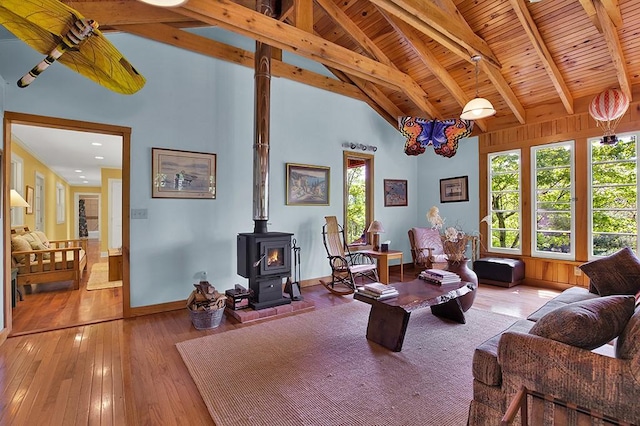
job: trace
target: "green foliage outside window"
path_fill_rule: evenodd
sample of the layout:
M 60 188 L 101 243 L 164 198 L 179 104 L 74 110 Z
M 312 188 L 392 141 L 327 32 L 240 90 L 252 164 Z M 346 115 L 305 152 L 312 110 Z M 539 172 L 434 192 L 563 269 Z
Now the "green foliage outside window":
M 347 215 L 347 229 L 346 242 L 351 243 L 357 242 L 365 235 L 366 217 L 366 183 L 365 179 L 366 173 L 366 166 L 360 166 L 356 167 L 352 167 L 347 170 L 347 190 L 348 194 Z
M 520 156 L 519 152 L 510 152 L 508 153 L 494 155 L 490 157 L 491 201 L 491 238 L 490 247 L 495 248 L 520 249 L 520 243 Z
M 590 142 L 592 162 L 591 166 L 592 194 L 591 206 L 592 224 L 592 256 L 606 256 L 624 247 L 629 246 L 635 251 L 637 247 L 637 143 L 635 135 L 619 137 L 619 142 L 614 145 L 601 145 L 597 139 Z

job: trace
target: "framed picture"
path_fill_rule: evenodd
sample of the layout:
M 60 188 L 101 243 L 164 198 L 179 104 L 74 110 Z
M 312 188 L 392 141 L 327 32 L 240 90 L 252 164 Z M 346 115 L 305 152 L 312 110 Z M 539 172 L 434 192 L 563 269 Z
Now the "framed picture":
M 26 200 L 25 200 L 28 204 L 29 205 L 26 209 L 26 214 L 33 214 L 34 196 L 34 188 L 30 186 L 27 185 L 26 188 Z
M 216 154 L 173 150 L 157 148 L 152 148 L 152 198 L 177 198 L 216 199 Z
M 444 179 L 440 179 L 440 203 L 468 201 L 469 200 L 468 191 L 468 176 L 457 177 Z
M 329 205 L 330 167 L 287 163 L 286 166 L 286 205 Z
M 384 206 L 408 206 L 407 184 L 407 180 L 400 180 L 384 179 Z

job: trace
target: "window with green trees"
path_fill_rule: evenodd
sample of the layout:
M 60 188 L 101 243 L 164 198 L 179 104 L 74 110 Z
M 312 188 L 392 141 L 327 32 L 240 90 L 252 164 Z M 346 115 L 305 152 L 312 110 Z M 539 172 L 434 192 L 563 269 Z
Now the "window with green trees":
M 610 255 L 620 249 L 628 246 L 637 252 L 638 244 L 638 183 L 637 144 L 638 134 L 627 134 L 618 137 L 618 142 L 614 145 L 602 145 L 599 138 L 589 140 L 590 154 L 590 223 L 591 257 Z
M 574 246 L 575 230 L 574 217 L 574 141 L 531 147 L 532 175 L 532 230 L 532 255 L 545 257 L 568 258 L 573 259 L 575 255 Z
M 353 245 L 364 245 L 368 243 L 366 230 L 371 222 L 373 213 L 373 163 L 374 159 L 372 155 L 368 154 L 344 151 L 344 207 L 345 221 L 344 225 L 345 237 L 348 244 Z
M 509 151 L 490 154 L 488 159 L 489 191 L 489 207 L 490 211 L 489 230 L 490 239 L 489 246 L 490 250 L 498 252 L 506 252 L 514 254 L 521 254 L 521 186 L 520 165 L 521 157 L 520 150 Z

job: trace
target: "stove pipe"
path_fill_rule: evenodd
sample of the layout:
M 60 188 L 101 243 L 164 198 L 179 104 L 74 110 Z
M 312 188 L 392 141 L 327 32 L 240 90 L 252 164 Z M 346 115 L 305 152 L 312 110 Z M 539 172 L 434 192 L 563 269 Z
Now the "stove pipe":
M 254 147 L 253 170 L 253 209 L 254 233 L 267 233 L 269 190 L 269 166 L 270 102 L 271 56 L 271 46 L 256 40 L 254 62 L 255 79 L 254 90 Z M 257 0 L 257 11 L 269 17 L 273 17 L 274 13 L 275 0 Z

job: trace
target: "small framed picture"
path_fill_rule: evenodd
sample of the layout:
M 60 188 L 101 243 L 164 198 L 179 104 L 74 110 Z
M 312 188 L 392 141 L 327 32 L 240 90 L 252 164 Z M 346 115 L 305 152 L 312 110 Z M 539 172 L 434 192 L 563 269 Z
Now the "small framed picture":
M 286 163 L 286 205 L 329 205 L 330 167 L 299 164 Z
M 216 154 L 173 150 L 168 149 L 152 148 L 152 198 L 179 198 L 216 199 Z
M 408 206 L 408 194 L 407 190 L 408 186 L 407 180 L 384 179 L 384 206 Z
M 461 176 L 452 178 L 440 179 L 440 203 L 454 202 L 469 201 L 468 188 L 468 176 Z

